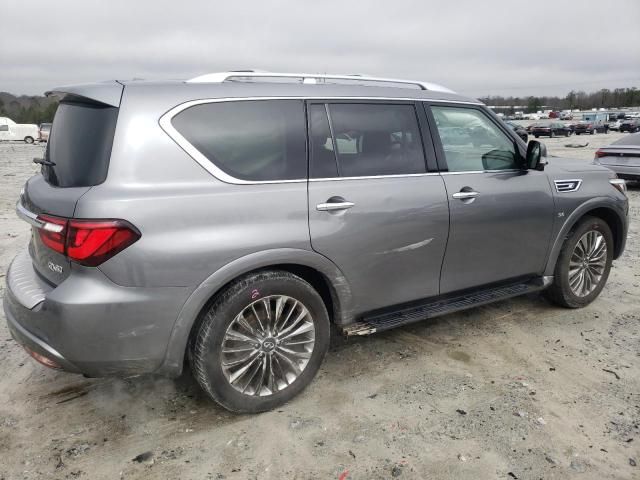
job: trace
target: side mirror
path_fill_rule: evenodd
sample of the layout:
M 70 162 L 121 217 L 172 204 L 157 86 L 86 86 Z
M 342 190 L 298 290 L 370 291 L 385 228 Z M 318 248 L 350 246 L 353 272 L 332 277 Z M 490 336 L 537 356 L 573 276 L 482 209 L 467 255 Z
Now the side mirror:
M 542 143 L 535 140 L 530 140 L 527 147 L 526 164 L 526 168 L 536 170 L 543 171 L 546 164 L 548 163 L 546 159 L 547 153 L 546 146 Z

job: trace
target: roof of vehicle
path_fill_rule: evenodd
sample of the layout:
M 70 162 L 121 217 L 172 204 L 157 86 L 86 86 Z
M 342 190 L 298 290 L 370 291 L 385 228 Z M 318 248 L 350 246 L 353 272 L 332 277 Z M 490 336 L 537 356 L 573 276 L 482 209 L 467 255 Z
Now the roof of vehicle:
M 353 97 L 446 101 L 482 104 L 478 100 L 457 94 L 446 88 L 433 84 L 393 79 L 378 79 L 373 77 L 309 74 L 257 74 L 241 72 L 223 72 L 225 73 L 207 75 L 190 80 L 147 81 L 143 80 L 120 80 L 107 82 L 59 87 L 47 92 L 47 95 L 75 95 L 94 99 L 109 105 L 118 106 L 121 100 L 123 87 L 127 90 L 146 91 L 152 95 L 160 95 L 177 104 L 191 100 L 202 99 L 266 97 L 318 98 Z M 221 75 L 236 73 L 223 79 Z M 304 79 L 316 79 L 312 82 Z

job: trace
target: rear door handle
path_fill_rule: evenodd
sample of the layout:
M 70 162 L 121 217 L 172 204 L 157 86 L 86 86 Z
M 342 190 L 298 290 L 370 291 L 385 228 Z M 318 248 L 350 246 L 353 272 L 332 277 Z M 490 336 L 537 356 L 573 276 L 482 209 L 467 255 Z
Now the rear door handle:
M 476 198 L 479 194 L 478 192 L 472 191 L 463 191 L 452 194 L 453 198 L 462 200 L 467 199 Z
M 344 201 L 342 202 L 333 202 L 321 203 L 316 205 L 316 209 L 319 211 L 330 211 L 345 210 L 351 208 L 356 205 L 352 202 Z

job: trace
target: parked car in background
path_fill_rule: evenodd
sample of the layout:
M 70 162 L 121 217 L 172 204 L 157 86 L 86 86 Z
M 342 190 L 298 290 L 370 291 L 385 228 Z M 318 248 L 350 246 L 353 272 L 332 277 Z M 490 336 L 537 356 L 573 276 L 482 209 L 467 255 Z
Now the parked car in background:
M 47 142 L 49 138 L 50 133 L 52 124 L 50 123 L 42 123 L 39 128 L 39 141 Z
M 504 123 L 506 123 L 525 143 L 528 142 L 528 134 L 526 129 L 521 125 L 511 122 L 508 121 Z
M 620 132 L 630 132 L 634 133 L 636 132 L 640 132 L 640 119 L 634 118 L 630 119 L 627 119 L 621 122 L 619 129 Z
M 560 115 L 560 120 L 572 120 L 573 118 L 573 116 L 571 112 L 562 112 Z
M 622 119 L 618 119 L 614 121 L 609 123 L 609 129 L 615 131 L 619 131 L 620 127 L 624 120 Z
M 591 112 L 582 114 L 582 120 L 578 123 L 574 129 L 574 133 L 578 134 L 583 134 L 608 133 L 609 128 L 608 121 L 608 114 L 601 112 Z
M 536 138 L 538 138 L 541 136 L 548 136 L 552 138 L 556 136 L 562 136 L 567 137 L 572 134 L 572 130 L 560 122 L 552 122 L 550 123 L 537 125 L 531 129 L 530 133 Z
M 581 121 L 576 124 L 574 128 L 574 132 L 576 135 L 585 134 L 608 133 L 608 124 L 604 123 L 597 123 L 586 121 Z
M 613 262 L 625 251 L 629 206 L 624 183 L 605 167 L 547 157 L 545 145 L 533 139 L 527 146 L 482 103 L 432 83 L 334 75 L 240 72 L 209 73 L 189 80 L 110 82 L 53 89 L 60 101 L 40 172 L 27 181 L 16 204 L 17 215 L 33 229 L 28 244 L 7 270 L 3 302 L 8 330 L 33 358 L 47 366 L 95 377 L 152 373 L 178 377 L 189 361 L 195 379 L 209 396 L 231 411 L 253 413 L 277 408 L 300 393 L 315 377 L 327 352 L 332 324 L 346 336 L 367 335 L 453 312 L 542 290 L 556 305 L 576 309 L 591 304 L 604 289 Z
M 596 150 L 594 163 L 605 166 L 615 172 L 619 178 L 630 180 L 640 181 L 640 133 L 633 133 L 633 134 L 623 137 L 609 145 Z
M 9 118 L 7 117 L 0 117 L 0 140 L 11 141 L 23 141 L 26 143 L 31 144 L 39 138 L 38 126 L 34 124 L 18 124 Z

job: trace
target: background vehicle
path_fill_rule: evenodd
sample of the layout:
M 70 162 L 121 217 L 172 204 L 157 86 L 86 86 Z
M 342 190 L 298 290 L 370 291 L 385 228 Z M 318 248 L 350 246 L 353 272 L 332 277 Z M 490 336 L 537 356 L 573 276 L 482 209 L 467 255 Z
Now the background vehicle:
M 9 118 L 7 117 L 0 117 L 0 140 L 24 141 L 26 143 L 33 143 L 38 137 L 38 126 L 34 124 L 18 124 Z
M 483 104 L 431 83 L 329 75 L 244 72 L 213 73 L 182 82 L 111 82 L 53 90 L 60 100 L 40 174 L 28 179 L 16 207 L 18 215 L 33 227 L 29 247 L 15 258 L 8 272 L 3 304 L 10 332 L 35 359 L 49 366 L 92 376 L 148 374 L 180 375 L 186 357 L 199 384 L 216 401 L 232 411 L 257 412 L 280 406 L 304 389 L 316 375 L 328 347 L 331 322 L 346 335 L 363 335 L 542 289 L 557 304 L 574 309 L 592 303 L 604 286 L 613 260 L 622 254 L 626 240 L 628 204 L 622 183 L 606 168 L 567 160 L 548 165 L 544 145 L 534 140 L 526 145 Z
M 560 122 L 553 122 L 546 124 L 539 124 L 533 127 L 530 133 L 536 137 L 534 138 L 539 138 L 541 136 L 550 136 L 548 137 L 561 136 L 567 137 L 572 134 L 572 130 Z
M 39 141 L 44 141 L 44 142 L 48 141 L 52 124 L 50 123 L 41 123 L 39 129 L 39 138 L 38 136 Z
M 573 116 L 571 112 L 568 112 L 564 111 L 566 112 L 561 112 L 560 116 L 560 120 L 572 120 L 573 118 Z
M 581 121 L 574 125 L 574 132 L 576 135 L 585 134 L 590 134 L 592 135 L 598 133 L 608 133 L 608 124 L 600 123 L 599 124 L 591 122 L 585 121 Z
M 595 156 L 594 163 L 605 166 L 617 174 L 619 178 L 636 181 L 640 181 L 640 133 L 634 133 L 618 140 L 607 146 L 601 148 L 596 151 Z
M 640 119 L 634 118 L 632 119 L 627 119 L 621 122 L 619 129 L 620 132 L 630 132 L 634 133 L 640 131 Z
M 528 134 L 526 128 L 518 124 L 511 122 L 508 121 L 504 123 L 506 123 L 525 143 L 528 142 Z
M 582 120 L 575 126 L 574 131 L 577 135 L 585 133 L 591 134 L 600 133 L 607 133 L 609 128 L 608 125 L 608 116 L 606 113 L 598 112 L 594 112 L 590 113 L 586 113 L 582 115 Z

